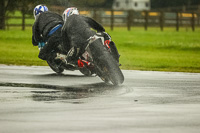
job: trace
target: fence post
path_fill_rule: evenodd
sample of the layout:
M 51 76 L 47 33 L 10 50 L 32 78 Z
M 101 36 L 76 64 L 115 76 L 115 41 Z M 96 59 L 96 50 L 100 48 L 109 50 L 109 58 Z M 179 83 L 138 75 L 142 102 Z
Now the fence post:
M 200 5 L 198 5 L 197 18 L 197 24 L 199 27 L 200 23 Z
M 196 13 L 192 12 L 192 17 L 191 21 L 192 31 L 195 31 L 195 14 Z
M 94 9 L 94 13 L 93 16 L 94 20 L 98 21 L 97 20 L 97 13 L 96 9 Z
M 114 22 L 114 12 L 115 11 L 111 10 L 111 29 L 113 32 Z
M 149 12 L 147 11 L 144 12 L 145 16 L 145 23 L 144 25 L 146 32 L 148 28 L 148 18 L 149 14 L 148 16 Z
M 161 31 L 163 31 L 164 25 L 164 12 L 162 10 L 160 13 L 160 27 Z
M 5 20 L 6 20 L 5 23 L 6 21 L 5 25 L 5 29 L 9 30 L 9 26 L 8 21 L 9 17 L 6 17 Z
M 5 8 L 0 8 L 0 30 L 5 30 L 5 15 L 6 11 Z M 3 0 L 0 1 L 0 6 L 3 7 L 4 7 L 6 2 Z
M 22 30 L 25 30 L 25 14 L 26 13 L 22 12 Z
M 199 27 L 200 25 L 200 13 L 197 13 L 197 18 L 198 20 L 197 21 Z
M 131 29 L 133 16 L 133 12 L 134 11 L 130 10 L 129 9 L 127 19 L 127 23 L 128 31 L 132 30 Z
M 176 31 L 179 31 L 179 12 L 176 12 Z

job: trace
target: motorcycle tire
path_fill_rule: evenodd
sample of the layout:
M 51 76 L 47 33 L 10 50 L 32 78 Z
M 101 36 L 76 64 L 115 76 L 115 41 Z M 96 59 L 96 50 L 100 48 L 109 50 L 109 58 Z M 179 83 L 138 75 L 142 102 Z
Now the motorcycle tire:
M 50 68 L 55 72 L 59 74 L 60 74 L 65 70 L 59 66 L 55 61 L 48 61 L 47 59 L 47 62 Z
M 112 82 L 115 85 L 119 85 L 123 83 L 124 81 L 124 76 L 120 68 L 118 63 L 111 54 L 111 53 L 107 51 L 106 47 L 103 45 L 102 44 L 100 40 L 99 39 L 95 41 L 89 46 L 93 59 L 93 61 L 95 65 L 97 74 L 103 81 L 107 82 L 108 80 Z
M 79 68 L 79 70 L 83 75 L 87 76 L 91 76 L 93 73 L 88 69 L 84 67 L 83 68 Z

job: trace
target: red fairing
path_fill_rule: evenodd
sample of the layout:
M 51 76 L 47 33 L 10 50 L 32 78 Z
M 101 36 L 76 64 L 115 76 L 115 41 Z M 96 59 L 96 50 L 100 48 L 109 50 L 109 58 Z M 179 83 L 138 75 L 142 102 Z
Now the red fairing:
M 110 49 L 109 43 L 110 45 L 110 40 L 106 40 L 104 43 L 104 45 L 105 45 Z
M 83 68 L 84 66 L 84 62 L 83 64 L 82 60 L 79 59 L 78 62 L 78 66 L 79 68 Z

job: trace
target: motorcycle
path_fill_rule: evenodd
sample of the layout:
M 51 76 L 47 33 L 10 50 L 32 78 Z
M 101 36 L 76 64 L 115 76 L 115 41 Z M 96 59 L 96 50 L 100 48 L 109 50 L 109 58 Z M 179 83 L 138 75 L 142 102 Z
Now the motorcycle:
M 104 82 L 109 83 L 107 82 L 112 82 L 113 85 L 119 85 L 123 83 L 124 81 L 124 76 L 120 68 L 119 59 L 119 55 L 116 47 L 113 41 L 106 40 L 105 42 L 103 35 L 97 33 L 93 36 L 88 39 L 88 43 L 86 47 L 85 48 L 85 52 L 78 58 L 76 66 L 75 64 L 71 64 L 66 60 L 69 55 L 69 51 L 67 54 L 64 50 L 60 44 L 54 51 L 57 55 L 55 59 L 48 61 L 47 62 L 51 69 L 57 73 L 59 74 L 63 72 L 65 70 L 78 70 L 83 74 L 87 76 L 91 76 L 91 75 L 95 74 L 101 78 Z

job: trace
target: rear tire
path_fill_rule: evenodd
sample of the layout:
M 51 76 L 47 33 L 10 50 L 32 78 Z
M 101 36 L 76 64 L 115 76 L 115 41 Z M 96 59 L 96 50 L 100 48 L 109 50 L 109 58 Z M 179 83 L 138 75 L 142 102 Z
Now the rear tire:
M 91 76 L 93 73 L 88 69 L 84 67 L 83 68 L 79 68 L 79 71 L 86 76 Z
M 61 74 L 64 70 L 65 69 L 61 68 L 59 64 L 61 63 L 57 64 L 58 63 L 54 61 L 56 60 L 53 61 L 47 61 L 48 64 L 51 69 L 55 72 L 59 74 Z

